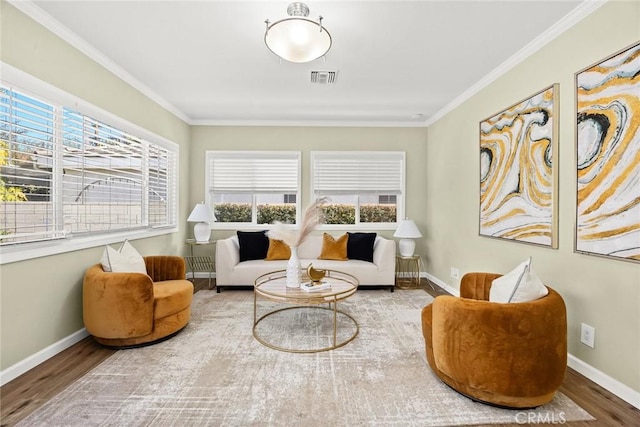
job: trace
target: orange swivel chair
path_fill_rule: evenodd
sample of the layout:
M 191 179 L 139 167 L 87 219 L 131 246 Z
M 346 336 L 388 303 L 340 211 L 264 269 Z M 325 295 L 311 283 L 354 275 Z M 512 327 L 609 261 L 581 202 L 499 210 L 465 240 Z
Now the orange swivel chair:
M 533 408 L 551 401 L 564 378 L 567 361 L 567 325 L 565 304 L 561 296 L 550 287 L 546 296 L 530 302 L 500 303 L 488 301 L 492 281 L 501 275 L 488 273 L 468 273 L 461 280 L 460 297 L 439 296 L 422 310 L 422 325 L 428 363 L 435 374 L 445 383 L 457 391 L 475 400 L 501 407 L 516 408 Z
M 94 265 L 85 272 L 83 283 L 83 318 L 86 329 L 101 344 L 112 347 L 132 347 L 152 343 L 169 338 L 184 328 L 190 320 L 190 311 L 193 294 L 193 284 L 186 279 L 186 267 L 184 259 L 178 256 L 144 256 L 147 274 L 128 272 L 105 272 L 101 264 Z

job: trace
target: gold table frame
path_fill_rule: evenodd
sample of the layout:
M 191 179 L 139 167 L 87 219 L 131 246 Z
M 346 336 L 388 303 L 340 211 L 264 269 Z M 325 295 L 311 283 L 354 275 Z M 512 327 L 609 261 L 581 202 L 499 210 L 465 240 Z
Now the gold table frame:
M 421 259 L 419 255 L 406 256 L 396 255 L 395 285 L 400 289 L 415 289 L 419 288 L 420 282 Z
M 254 284 L 254 310 L 253 335 L 256 340 L 267 347 L 280 351 L 294 353 L 314 353 L 332 350 L 343 346 L 355 339 L 359 332 L 359 325 L 353 316 L 337 308 L 338 302 L 352 296 L 356 291 L 360 282 L 352 275 L 334 270 L 326 270 L 326 275 L 324 281 L 331 283 L 332 287 L 324 291 L 308 292 L 298 288 L 286 288 L 286 270 L 279 270 L 258 276 Z M 257 333 L 256 328 L 261 321 L 274 314 L 289 310 L 305 309 L 312 308 L 323 310 L 329 310 L 333 312 L 333 336 L 332 345 L 320 348 L 300 349 L 283 347 L 273 344 Z M 337 336 L 337 319 L 339 313 L 352 321 L 355 326 L 355 333 L 338 343 Z M 271 301 L 290 303 L 296 305 L 270 311 L 258 317 L 258 295 Z M 303 277 L 303 283 L 310 279 Z M 328 307 L 322 307 L 321 304 L 328 304 Z

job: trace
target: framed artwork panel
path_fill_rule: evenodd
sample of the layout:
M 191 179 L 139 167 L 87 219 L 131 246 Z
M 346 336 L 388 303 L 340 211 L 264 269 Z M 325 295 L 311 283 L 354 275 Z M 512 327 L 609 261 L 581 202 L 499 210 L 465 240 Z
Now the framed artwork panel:
M 556 161 L 558 138 L 558 84 L 554 84 L 490 117 L 480 122 L 480 188 L 479 235 L 557 248 L 557 170 Z
M 575 252 L 603 256 L 640 263 L 640 41 L 575 74 L 576 90 L 576 146 L 577 188 Z

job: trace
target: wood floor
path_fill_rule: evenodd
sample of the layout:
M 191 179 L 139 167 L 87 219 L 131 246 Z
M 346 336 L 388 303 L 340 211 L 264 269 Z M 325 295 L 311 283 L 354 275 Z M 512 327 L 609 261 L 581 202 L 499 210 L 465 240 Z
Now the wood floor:
M 0 388 L 0 426 L 11 426 L 17 423 L 118 350 L 104 348 L 88 337 Z M 601 387 L 569 368 L 560 391 L 566 395 L 596 418 L 596 421 L 586 422 L 569 422 L 564 425 L 589 427 L 610 426 L 640 426 L 640 411 Z M 423 279 L 421 285 L 422 289 L 434 296 L 446 293 L 437 286 L 433 286 Z M 207 287 L 207 279 L 196 279 L 196 292 Z M 517 426 L 522 425 L 515 423 L 508 425 Z

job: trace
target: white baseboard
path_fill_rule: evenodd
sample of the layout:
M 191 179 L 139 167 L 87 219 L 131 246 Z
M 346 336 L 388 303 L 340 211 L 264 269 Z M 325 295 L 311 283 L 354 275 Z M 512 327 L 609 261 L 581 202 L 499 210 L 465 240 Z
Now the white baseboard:
M 640 409 L 640 392 L 634 390 L 620 382 L 572 355 L 568 353 L 568 366 L 587 378 L 614 394 L 618 397 L 639 409 Z
M 452 287 L 447 284 L 447 283 L 432 275 L 427 272 L 423 272 L 424 276 L 422 276 L 426 278 L 429 280 L 452 295 L 457 296 L 459 296 L 459 290 Z
M 85 328 L 82 329 L 45 348 L 21 361 L 0 372 L 0 386 L 2 386 L 35 367 L 52 357 L 80 341 L 89 335 Z
M 570 354 L 568 354 L 568 361 L 567 366 L 573 369 L 582 375 L 615 395 L 621 399 L 640 409 L 640 392 L 636 391 L 608 375 Z M 443 289 L 455 296 L 459 296 L 459 290 L 453 288 L 438 278 L 428 273 L 424 272 L 422 277 L 425 277 Z

